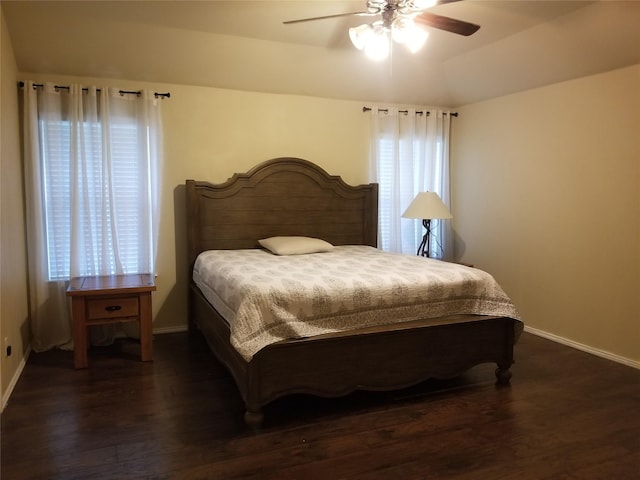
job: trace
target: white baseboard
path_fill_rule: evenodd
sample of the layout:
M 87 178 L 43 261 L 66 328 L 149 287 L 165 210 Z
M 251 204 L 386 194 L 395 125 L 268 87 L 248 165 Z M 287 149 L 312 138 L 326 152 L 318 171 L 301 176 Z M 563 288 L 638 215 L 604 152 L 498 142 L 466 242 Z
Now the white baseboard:
M 529 326 L 525 326 L 524 331 L 579 350 L 619 363 L 638 369 L 640 369 L 640 362 L 633 360 L 599 349 L 570 340 Z
M 31 352 L 31 346 L 28 344 L 25 354 L 21 360 L 7 388 L 2 397 L 2 402 L 0 411 L 3 411 L 6 406 L 13 391 L 25 367 Z
M 188 331 L 188 327 L 189 326 L 185 325 L 184 326 L 166 327 L 158 328 L 154 328 L 153 330 L 153 334 L 160 334 L 175 333 L 179 333 Z

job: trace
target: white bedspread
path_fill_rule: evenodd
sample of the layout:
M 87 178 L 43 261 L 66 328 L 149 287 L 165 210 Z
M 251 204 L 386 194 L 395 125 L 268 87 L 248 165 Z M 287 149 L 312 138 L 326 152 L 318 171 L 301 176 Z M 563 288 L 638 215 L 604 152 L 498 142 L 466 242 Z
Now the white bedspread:
M 277 256 L 261 249 L 241 250 L 212 250 L 201 253 L 194 264 L 193 280 L 209 301 L 230 325 L 232 346 L 248 361 L 263 347 L 283 339 L 303 337 L 376 325 L 458 314 L 494 315 L 520 319 L 518 312 L 508 297 L 490 274 L 478 269 L 421 257 L 391 253 L 365 246 L 339 246 L 329 252 L 305 255 Z

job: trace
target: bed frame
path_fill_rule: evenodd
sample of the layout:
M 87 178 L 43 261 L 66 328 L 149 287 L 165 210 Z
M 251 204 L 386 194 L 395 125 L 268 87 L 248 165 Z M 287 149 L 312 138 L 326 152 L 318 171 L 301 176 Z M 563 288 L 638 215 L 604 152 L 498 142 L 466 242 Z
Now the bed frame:
M 509 384 L 515 338 L 515 320 L 505 317 L 462 315 L 382 326 L 278 342 L 262 349 L 247 363 L 231 345 L 229 326 L 204 297 L 196 285 L 190 282 L 189 297 L 189 324 L 191 332 L 200 330 L 214 353 L 233 375 L 246 406 L 245 422 L 256 429 L 263 421 L 263 407 L 277 398 L 294 393 L 304 393 L 327 397 L 342 396 L 359 389 L 386 391 L 410 386 L 431 378 L 448 378 L 460 375 L 479 363 L 497 363 L 496 376 L 499 384 Z M 293 158 L 279 158 L 262 163 L 245 174 L 236 174 L 223 184 L 186 180 L 189 278 L 197 255 L 204 250 L 256 248 L 258 239 L 279 235 L 301 235 L 321 238 L 336 245 L 358 244 L 377 246 L 377 184 L 350 186 L 337 176 L 331 176 L 309 161 Z

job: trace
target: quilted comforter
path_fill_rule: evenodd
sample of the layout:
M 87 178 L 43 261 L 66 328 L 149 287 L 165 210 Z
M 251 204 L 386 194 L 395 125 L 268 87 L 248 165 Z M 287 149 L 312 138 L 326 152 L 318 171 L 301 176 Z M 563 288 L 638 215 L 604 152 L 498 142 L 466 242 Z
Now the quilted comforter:
M 208 300 L 230 325 L 231 343 L 247 362 L 262 348 L 283 339 L 307 337 L 320 334 L 399 322 L 461 314 L 491 315 L 509 317 L 519 321 L 520 317 L 513 303 L 490 274 L 478 269 L 422 257 L 386 252 L 367 246 L 339 246 L 328 252 L 302 255 L 279 256 L 260 249 L 238 250 L 212 250 L 201 253 L 195 262 L 193 280 Z

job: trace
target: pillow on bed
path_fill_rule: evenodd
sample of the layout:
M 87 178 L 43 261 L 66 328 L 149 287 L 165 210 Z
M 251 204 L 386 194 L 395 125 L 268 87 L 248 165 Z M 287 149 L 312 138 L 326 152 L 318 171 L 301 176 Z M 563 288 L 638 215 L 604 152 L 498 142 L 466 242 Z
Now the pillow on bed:
M 317 238 L 297 236 L 277 236 L 264 239 L 258 240 L 259 244 L 273 253 L 279 255 L 291 255 L 315 253 L 326 252 L 334 248 L 333 244 Z

